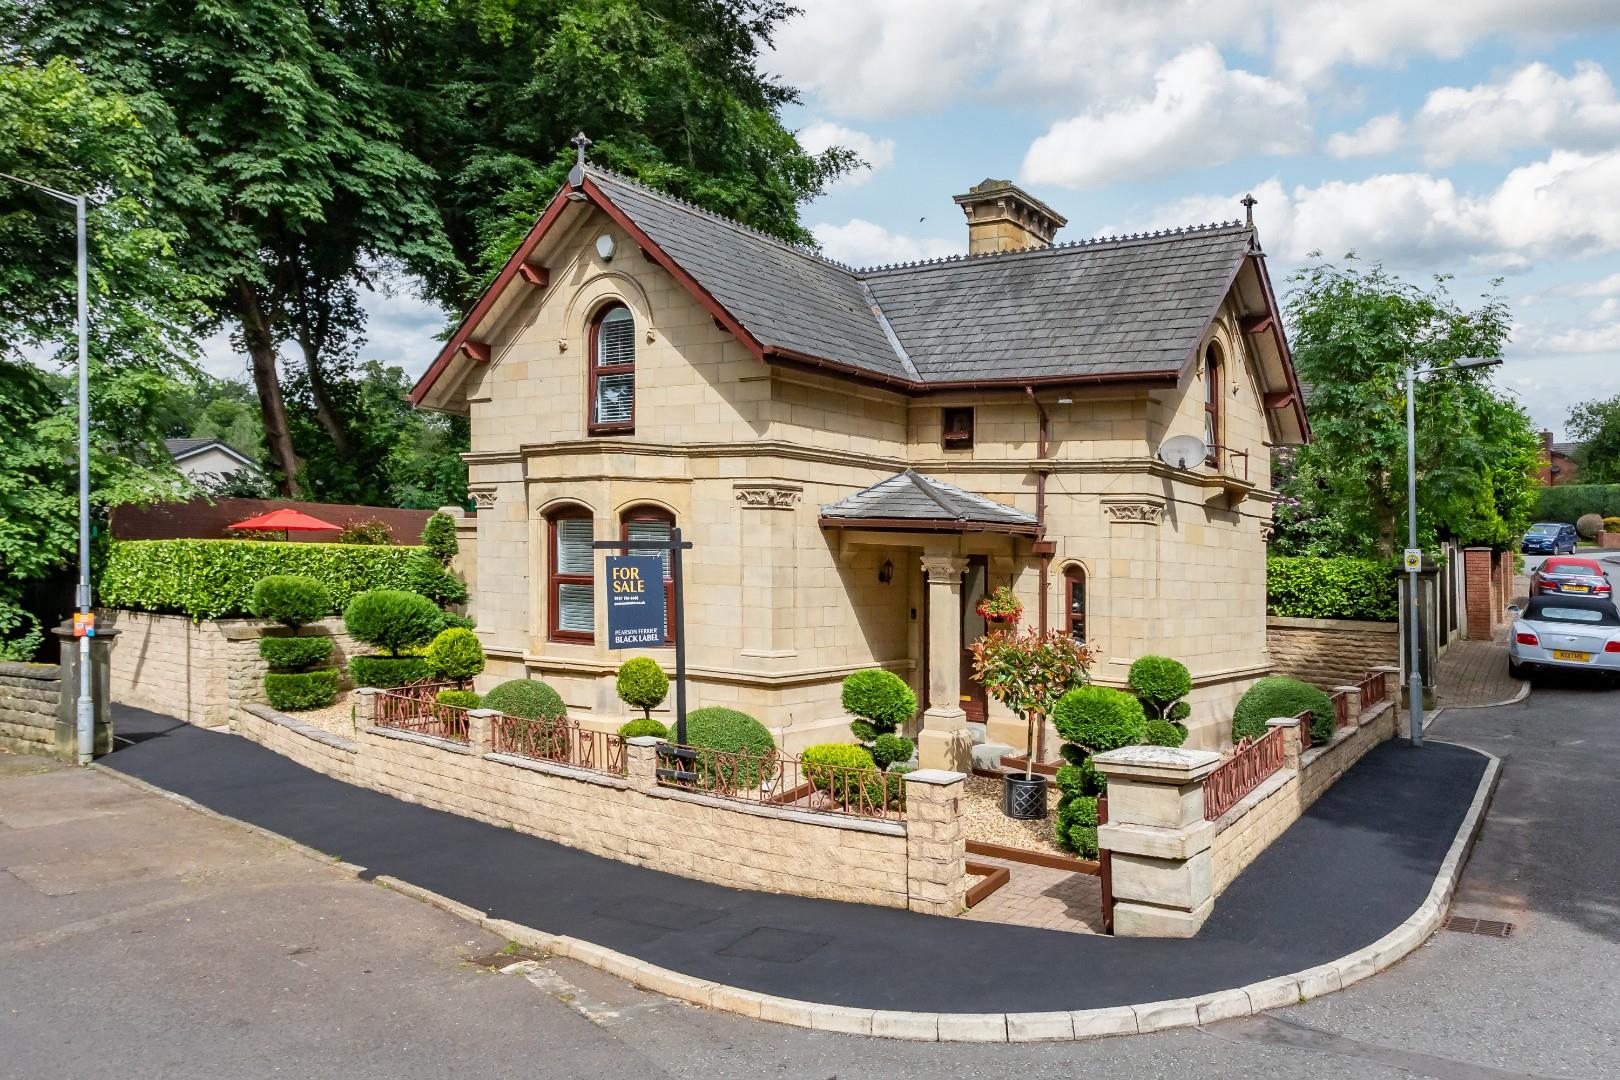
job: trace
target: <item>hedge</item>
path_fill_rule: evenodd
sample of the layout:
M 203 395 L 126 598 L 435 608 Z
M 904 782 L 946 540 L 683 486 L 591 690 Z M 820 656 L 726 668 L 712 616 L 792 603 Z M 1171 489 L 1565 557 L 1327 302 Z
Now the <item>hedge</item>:
M 1583 514 L 1594 513 L 1604 516 L 1620 516 L 1620 484 L 1573 484 L 1542 487 L 1533 512 L 1534 519 L 1539 522 L 1573 523 Z
M 1235 743 L 1244 738 L 1257 740 L 1267 733 L 1269 719 L 1297 716 L 1309 710 L 1311 717 L 1310 727 L 1313 744 L 1324 745 L 1332 740 L 1336 721 L 1331 698 L 1320 689 L 1296 679 L 1282 676 L 1270 676 L 1259 680 L 1246 691 L 1235 708 L 1232 726 L 1232 738 Z
M 324 585 L 331 597 L 331 614 L 339 613 L 354 595 L 375 588 L 410 589 L 413 583 L 414 558 L 423 551 L 418 547 L 322 544 L 231 540 L 174 539 L 170 540 L 112 540 L 98 591 L 98 601 L 106 606 L 158 613 L 180 613 L 198 620 L 248 616 L 254 584 L 266 576 L 294 574 L 310 577 Z
M 426 661 L 420 656 L 391 657 L 353 656 L 348 661 L 348 670 L 350 678 L 356 686 L 383 689 L 394 689 L 431 678 L 433 674 Z
M 271 673 L 264 676 L 264 687 L 270 706 L 281 711 L 293 711 L 325 707 L 331 704 L 337 692 L 339 672 L 334 667 L 315 671 L 294 673 Z
M 1324 558 L 1275 556 L 1267 559 L 1268 614 L 1281 617 L 1362 620 L 1391 622 L 1398 619 L 1397 571 L 1394 563 L 1347 557 Z

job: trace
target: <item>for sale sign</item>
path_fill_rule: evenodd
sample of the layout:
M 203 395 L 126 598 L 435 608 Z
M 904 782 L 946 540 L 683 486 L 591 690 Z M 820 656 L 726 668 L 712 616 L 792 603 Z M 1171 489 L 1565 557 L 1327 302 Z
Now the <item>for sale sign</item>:
M 608 646 L 611 650 L 663 646 L 665 619 L 663 559 L 659 556 L 630 555 L 626 556 L 608 556 L 605 561 L 606 574 L 608 628 Z

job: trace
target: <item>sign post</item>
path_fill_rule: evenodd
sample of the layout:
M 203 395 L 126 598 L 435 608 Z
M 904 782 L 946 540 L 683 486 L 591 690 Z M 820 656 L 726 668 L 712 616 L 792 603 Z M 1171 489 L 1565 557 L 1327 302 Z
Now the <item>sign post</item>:
M 609 647 L 614 649 L 664 647 L 663 560 L 657 555 L 619 555 L 606 558 L 607 567 Z M 669 626 L 675 648 L 675 709 L 674 746 L 660 752 L 687 767 L 658 770 L 661 778 L 694 781 L 697 774 L 688 768 L 696 752 L 686 748 L 686 668 L 682 553 L 693 546 L 690 541 L 683 541 L 679 527 L 673 527 L 668 539 L 625 539 L 613 541 L 594 541 L 592 548 L 613 551 L 668 552 L 672 599 Z

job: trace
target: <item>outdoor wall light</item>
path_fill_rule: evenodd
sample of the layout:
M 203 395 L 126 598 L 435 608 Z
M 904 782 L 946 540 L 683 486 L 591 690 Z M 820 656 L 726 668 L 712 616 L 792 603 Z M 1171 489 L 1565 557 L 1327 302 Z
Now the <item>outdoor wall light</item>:
M 595 245 L 597 253 L 604 262 L 612 260 L 615 249 L 615 242 L 611 234 L 602 234 L 597 239 Z
M 887 584 L 891 582 L 893 577 L 894 567 L 891 560 L 885 559 L 878 572 L 878 579 L 880 583 Z

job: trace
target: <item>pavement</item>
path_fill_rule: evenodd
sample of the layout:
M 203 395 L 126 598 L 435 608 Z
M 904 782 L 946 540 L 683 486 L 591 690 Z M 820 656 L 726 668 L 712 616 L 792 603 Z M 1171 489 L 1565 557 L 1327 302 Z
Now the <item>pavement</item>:
M 609 1076 L 710 1080 L 765 1076 L 804 1080 L 937 1080 L 942 1075 L 1048 1080 L 1095 1073 L 1133 1080 L 1296 1080 L 1329 1076 L 1351 1080 L 1531 1080 L 1620 1076 L 1620 934 L 1613 839 L 1620 827 L 1613 777 L 1620 775 L 1619 697 L 1584 687 L 1539 686 L 1528 702 L 1502 708 L 1445 713 L 1430 733 L 1500 754 L 1506 763 L 1493 807 L 1462 878 L 1457 910 L 1515 921 L 1509 939 L 1444 932 L 1387 972 L 1307 1004 L 1192 1029 L 1081 1043 L 993 1045 L 909 1043 L 803 1030 L 681 1004 L 563 958 L 535 958 L 504 977 L 468 961 L 505 943 L 456 917 L 101 774 L 0 756 L 0 1079 L 114 1080 L 344 1076 L 346 1080 Z M 1049 971 L 1063 955 L 1008 955 L 999 963 Z M 54 877 L 56 896 L 22 883 L 22 867 L 41 884 Z
M 120 706 L 114 714 L 122 748 L 102 761 L 108 767 L 356 865 L 413 884 L 498 919 L 597 945 L 688 977 L 767 995 L 852 1008 L 927 1013 L 987 1013 L 1098 1009 L 1201 995 L 1310 969 L 1370 946 L 1411 916 L 1425 901 L 1487 768 L 1484 755 L 1437 742 L 1421 752 L 1392 741 L 1370 752 L 1227 889 L 1199 936 L 1189 941 L 1105 938 L 729 888 L 638 867 L 337 782 L 237 736 L 192 727 L 152 713 Z M 1034 980 L 1006 956 L 1062 957 Z

